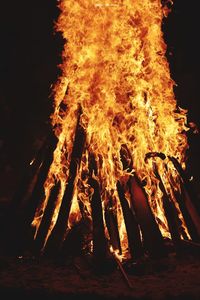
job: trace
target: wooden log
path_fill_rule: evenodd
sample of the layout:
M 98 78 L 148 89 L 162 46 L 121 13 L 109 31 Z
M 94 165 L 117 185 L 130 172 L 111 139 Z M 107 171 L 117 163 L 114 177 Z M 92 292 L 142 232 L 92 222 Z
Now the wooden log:
M 154 172 L 159 181 L 159 186 L 163 194 L 162 199 L 163 203 L 163 207 L 167 221 L 169 229 L 174 246 L 176 252 L 180 254 L 181 248 L 181 237 L 179 232 L 179 228 L 180 220 L 179 220 L 177 212 L 173 202 L 169 197 L 167 194 L 166 190 L 159 173 L 156 166 L 154 166 Z
M 93 255 L 95 263 L 98 269 L 98 266 L 104 265 L 107 259 L 108 249 L 108 244 L 105 235 L 104 225 L 103 218 L 102 204 L 100 192 L 100 189 L 98 181 L 92 178 L 91 177 L 88 181 L 88 182 L 93 189 L 93 192 L 91 200 L 92 215 L 93 231 Z
M 83 233 L 84 237 L 84 242 L 85 240 L 84 246 L 85 252 L 90 253 L 91 253 L 91 249 L 92 233 L 92 220 L 91 213 L 88 209 L 87 205 L 85 205 L 82 201 L 78 195 L 78 201 L 79 207 L 81 214 L 82 218 L 80 219 L 83 221 L 84 227 Z
M 5 247 L 14 254 L 18 251 L 19 247 L 19 243 L 18 236 L 20 236 L 19 231 L 20 233 L 25 213 L 24 213 L 28 208 L 30 199 L 35 187 L 38 180 L 38 177 L 42 167 L 43 162 L 49 147 L 49 143 L 51 140 L 53 134 L 51 130 L 50 132 L 43 142 L 41 146 L 31 161 L 27 163 L 23 172 L 22 178 L 20 179 L 18 187 L 10 204 L 6 212 L 5 211 L 4 219 L 3 223 L 5 227 L 4 231 L 5 233 Z
M 36 209 L 43 198 L 44 196 L 44 183 L 45 183 L 50 166 L 53 160 L 53 154 L 57 144 L 58 140 L 56 136 L 52 133 L 51 140 L 51 142 L 49 139 L 49 146 L 48 144 L 44 154 L 45 156 L 43 161 L 40 167 L 40 170 L 38 178 L 35 187 L 31 196 L 29 200 L 28 201 L 27 209 L 25 213 L 25 218 L 28 224 L 33 219 Z
M 77 125 L 73 147 L 70 164 L 69 169 L 69 176 L 68 180 L 62 201 L 58 216 L 56 223 L 48 240 L 45 247 L 46 248 L 45 252 L 49 255 L 55 255 L 61 250 L 63 241 L 64 241 L 66 236 L 68 225 L 68 220 L 74 192 L 74 185 L 78 170 L 79 170 L 80 164 L 85 143 L 85 131 L 79 123 L 79 119 L 78 117 Z
M 117 188 L 121 205 L 122 209 L 127 233 L 128 241 L 129 248 L 131 257 L 134 261 L 140 258 L 144 255 L 143 247 L 141 239 L 140 234 L 139 226 L 134 214 L 133 213 L 130 208 L 127 200 L 124 193 L 123 188 L 120 182 L 118 180 L 117 184 Z
M 59 253 L 59 259 L 66 261 L 66 259 L 72 259 L 73 261 L 73 258 L 79 256 L 79 257 L 85 254 L 85 247 L 87 247 L 88 240 L 85 240 L 85 232 L 88 228 L 87 229 L 88 225 L 86 221 L 85 223 L 86 220 L 82 219 L 81 220 L 73 224 L 71 228 L 67 230 L 67 233 L 60 252 Z
M 140 230 L 137 218 L 136 217 L 134 209 L 129 207 L 128 202 L 125 196 L 121 183 L 118 180 L 117 184 L 117 188 L 123 213 L 126 228 L 128 240 L 130 251 L 131 256 L 133 260 L 136 260 L 143 256 L 144 254 L 143 244 L 141 239 Z M 128 171 L 130 173 L 133 169 L 133 163 L 131 155 L 128 148 L 125 144 L 123 144 L 120 151 L 121 160 L 123 165 L 123 169 Z M 130 178 L 128 181 L 128 186 L 129 184 Z
M 22 225 L 23 213 L 26 208 L 28 199 L 30 199 L 30 197 L 32 193 L 37 180 L 39 173 L 40 169 L 38 166 L 38 169 L 34 171 L 31 178 L 30 174 L 33 170 L 32 167 L 29 174 L 23 177 L 18 190 L 17 191 L 11 203 L 8 207 L 3 217 L 4 219 L 2 223 L 4 228 L 3 232 L 5 233 L 4 244 L 6 250 L 7 248 L 7 253 L 14 254 L 15 256 L 18 251 L 19 247 L 19 242 L 17 236 L 20 236 L 20 232 Z
M 118 227 L 118 222 L 116 213 L 113 209 L 112 199 L 110 198 L 104 212 L 105 213 L 105 217 L 106 225 L 107 226 L 110 238 L 110 242 L 112 246 L 113 250 L 118 250 L 118 253 L 121 254 L 122 252 L 121 248 L 119 232 Z
M 52 141 L 54 134 L 51 129 L 51 131 L 50 132 L 44 140 L 41 146 L 38 150 L 36 154 L 34 156 L 26 165 L 21 179 L 17 190 L 15 193 L 10 206 L 9 211 L 15 213 L 23 211 L 26 207 L 36 184 L 37 180 L 41 167 L 41 166 L 48 151 L 50 144 Z
M 168 159 L 171 161 L 178 172 L 180 177 L 180 186 L 181 192 L 175 190 L 174 188 L 174 184 L 172 176 L 170 178 L 171 189 L 174 195 L 174 196 L 178 203 L 185 222 L 190 235 L 193 240 L 198 241 L 199 239 L 200 227 L 199 229 L 200 220 L 195 209 L 199 210 L 198 209 L 199 205 L 193 205 L 198 202 L 196 197 L 191 183 L 186 173 L 176 158 L 169 156 L 168 155 Z M 148 159 L 152 157 L 158 157 L 165 161 L 166 157 L 163 153 L 153 152 L 151 152 L 146 154 L 145 161 Z M 182 230 L 182 234 L 186 236 L 185 237 L 187 240 L 187 235 Z
M 93 192 L 91 200 L 92 218 L 93 230 L 92 228 L 93 238 L 93 256 L 95 264 L 97 268 L 98 269 L 102 269 L 102 271 L 107 266 L 105 266 L 108 261 L 108 257 L 110 252 L 108 242 L 105 235 L 105 231 L 103 217 L 103 211 L 100 186 L 98 180 L 93 178 L 94 174 L 97 178 L 98 176 L 98 168 L 96 160 L 94 153 L 90 152 L 89 155 L 89 178 L 88 182 L 93 189 Z
M 133 289 L 133 286 L 128 277 L 125 271 L 121 262 L 116 255 L 114 251 L 113 253 L 113 256 L 117 264 L 122 275 L 125 280 L 125 281 L 130 289 Z
M 173 192 L 175 198 L 179 206 L 180 210 L 182 214 L 188 231 L 192 240 L 197 241 L 199 240 L 199 236 L 195 226 L 193 222 L 190 214 L 186 206 L 187 199 L 185 202 L 184 198 L 183 193 L 184 195 L 184 191 L 182 183 L 180 183 L 181 187 L 181 194 L 179 191 L 175 191 L 175 190 L 171 184 L 171 188 Z M 184 238 L 187 239 L 187 237 Z
M 195 242 L 191 240 L 182 240 L 181 242 L 186 249 L 187 250 L 191 253 L 191 251 L 192 253 L 194 249 L 195 251 L 198 255 L 199 257 L 200 253 L 200 243 Z
M 200 241 L 200 218 L 198 213 L 192 202 L 189 194 L 184 185 L 181 182 L 181 197 L 183 197 L 183 200 L 191 218 L 193 223 L 195 227 L 195 234 L 192 238 L 197 242 Z
M 23 211 L 19 211 L 16 217 L 15 223 L 13 229 L 11 240 L 11 244 L 16 246 L 14 250 L 18 253 L 22 253 L 26 250 L 30 250 L 33 242 L 34 230 L 31 226 L 31 224 L 38 206 L 44 199 L 45 195 L 44 194 L 44 184 L 51 164 L 53 160 L 53 153 L 56 146 L 58 140 L 52 132 L 49 144 L 48 144 L 45 151 L 45 157 L 40 167 L 39 174 L 38 174 L 36 183 L 32 193 L 28 199 L 26 200 L 26 204 Z
M 40 253 L 41 253 L 44 246 L 45 241 L 51 224 L 53 215 L 55 211 L 57 205 L 58 195 L 60 191 L 61 185 L 60 181 L 58 181 L 52 188 L 50 194 L 47 204 L 46 208 L 45 209 L 44 214 L 37 233 L 36 238 L 34 242 L 34 253 L 38 255 Z
M 129 207 L 128 203 L 123 190 L 122 185 L 118 181 L 117 186 L 118 192 L 122 208 L 128 239 L 130 250 L 130 252 L 132 259 L 136 260 L 143 256 L 144 254 L 143 241 L 141 240 L 140 229 L 140 225 L 138 221 L 139 221 L 136 215 L 135 209 L 133 206 Z M 132 157 L 127 146 L 124 144 L 121 148 L 120 152 L 121 160 L 123 165 L 123 169 L 129 171 L 127 172 L 131 172 L 133 169 L 133 162 Z M 131 194 L 131 177 L 129 177 L 128 184 L 130 192 Z
M 180 184 L 181 190 L 181 200 L 183 199 L 184 206 L 185 206 L 191 218 L 192 222 L 195 227 L 195 229 L 190 226 L 189 227 L 190 231 L 192 231 L 192 237 L 195 241 L 199 241 L 200 239 L 200 221 L 199 208 L 198 210 L 199 204 L 197 205 L 196 195 L 194 193 L 191 183 L 187 177 L 184 171 L 178 161 L 173 157 L 169 157 L 169 158 L 172 162 L 179 173 L 182 180 Z M 187 220 L 187 219 L 188 218 L 184 219 Z
M 139 224 L 141 229 L 145 247 L 152 258 L 158 258 L 165 257 L 167 254 L 162 235 L 156 222 L 152 212 L 145 192 L 140 183 L 138 178 L 136 174 L 130 178 L 130 184 L 131 202 L 133 207 Z
M 181 165 L 175 157 L 168 156 L 169 160 L 171 160 L 174 165 L 174 166 L 177 170 L 179 174 L 182 179 L 184 187 L 190 199 L 191 205 L 195 207 L 194 208 L 200 217 L 200 202 L 197 197 L 192 181 L 191 182 L 185 170 L 184 171 Z

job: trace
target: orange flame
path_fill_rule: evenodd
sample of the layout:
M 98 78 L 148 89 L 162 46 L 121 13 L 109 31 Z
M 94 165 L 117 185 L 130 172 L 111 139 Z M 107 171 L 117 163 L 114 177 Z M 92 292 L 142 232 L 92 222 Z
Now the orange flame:
M 51 187 L 59 180 L 62 186 L 59 196 L 57 209 L 52 220 L 52 225 L 46 238 L 47 240 L 55 223 L 61 201 L 66 185 L 75 132 L 78 106 L 82 107 L 80 122 L 86 133 L 86 144 L 77 176 L 68 227 L 73 225 L 76 218 L 80 219 L 81 215 L 77 200 L 82 202 L 89 217 L 91 216 L 90 198 L 93 192 L 87 181 L 87 176 L 83 179 L 82 173 L 88 174 L 88 159 L 90 152 L 95 155 L 98 172 L 94 177 L 100 182 L 103 207 L 107 205 L 108 197 L 112 196 L 114 207 L 117 214 L 123 256 L 128 257 L 127 236 L 121 207 L 116 187 L 116 181 L 126 182 L 129 176 L 136 172 L 140 180 L 145 182 L 145 189 L 151 207 L 164 237 L 171 237 L 162 204 L 162 193 L 153 167 L 155 163 L 168 193 L 175 203 L 183 228 L 185 224 L 178 205 L 173 197 L 170 185 L 171 177 L 178 190 L 179 186 L 179 177 L 172 163 L 164 161 L 155 157 L 145 161 L 146 154 L 150 152 L 164 153 L 166 157 L 171 156 L 176 158 L 183 167 L 187 142 L 184 132 L 188 130 L 186 125 L 187 121 L 186 111 L 177 106 L 173 90 L 174 82 L 171 78 L 169 67 L 165 54 L 166 46 L 161 28 L 163 17 L 167 16 L 168 9 L 162 6 L 160 0 L 60 0 L 59 7 L 61 12 L 55 29 L 61 33 L 65 41 L 63 52 L 62 74 L 54 87 L 54 112 L 51 117 L 55 132 L 59 140 L 45 185 L 46 198 L 43 203 L 43 212 L 48 201 Z M 126 144 L 133 162 L 132 170 L 124 169 L 120 155 L 121 146 Z M 36 214 L 33 224 L 38 228 L 42 217 Z

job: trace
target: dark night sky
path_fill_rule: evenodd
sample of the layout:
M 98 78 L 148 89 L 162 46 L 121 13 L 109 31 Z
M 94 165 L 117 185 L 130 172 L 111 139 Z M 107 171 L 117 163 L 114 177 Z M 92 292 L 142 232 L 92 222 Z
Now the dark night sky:
M 4 1 L 0 9 L 1 18 L 0 23 L 0 123 L 0 172 L 4 173 L 8 164 L 19 173 L 25 162 L 30 159 L 36 147 L 36 140 L 44 135 L 49 125 L 49 117 L 52 107 L 52 102 L 50 98 L 50 85 L 55 82 L 58 74 L 57 66 L 61 61 L 62 40 L 58 34 L 54 34 L 53 25 L 59 12 L 56 6 L 56 0 L 40 0 L 28 1 L 21 0 L 17 1 Z M 168 47 L 168 52 L 174 53 L 169 58 L 172 76 L 179 86 L 174 90 L 179 105 L 188 110 L 188 120 L 195 122 L 200 128 L 200 114 L 198 89 L 200 85 L 200 77 L 199 73 L 200 63 L 199 29 L 198 0 L 174 0 L 173 10 L 164 23 L 163 29 Z M 197 175 L 200 183 L 199 167 L 200 143 L 199 136 L 189 135 L 190 147 L 189 156 L 192 171 Z

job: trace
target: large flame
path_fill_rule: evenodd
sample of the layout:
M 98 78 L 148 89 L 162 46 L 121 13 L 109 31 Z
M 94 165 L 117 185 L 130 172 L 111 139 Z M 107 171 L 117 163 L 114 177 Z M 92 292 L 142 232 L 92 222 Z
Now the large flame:
M 185 151 L 187 147 L 186 130 L 186 111 L 177 106 L 173 90 L 174 82 L 170 75 L 169 65 L 165 55 L 166 51 L 166 45 L 163 37 L 162 26 L 163 19 L 167 14 L 167 8 L 158 0 L 60 0 L 59 7 L 61 12 L 55 29 L 61 33 L 65 41 L 63 52 L 62 74 L 54 87 L 54 112 L 51 117 L 53 126 L 59 140 L 45 185 L 46 197 L 42 205 L 43 212 L 48 201 L 50 190 L 58 180 L 62 183 L 57 205 L 46 240 L 47 240 L 56 221 L 62 197 L 64 193 L 69 173 L 69 167 L 76 127 L 78 112 L 81 108 L 80 124 L 86 131 L 86 143 L 76 181 L 68 227 L 81 218 L 78 201 L 83 203 L 89 216 L 91 215 L 90 200 L 92 191 L 87 180 L 87 175 L 83 178 L 82 174 L 88 174 L 88 160 L 91 153 L 95 156 L 98 172 L 93 176 L 99 181 L 103 208 L 107 205 L 108 199 L 112 196 L 114 208 L 117 214 L 123 255 L 127 256 L 127 236 L 122 211 L 116 186 L 117 181 L 126 182 L 129 176 L 135 172 L 141 181 L 145 183 L 144 187 L 150 204 L 161 231 L 164 237 L 171 237 L 162 205 L 162 193 L 154 168 L 155 163 L 168 193 L 174 201 L 184 228 L 184 221 L 177 203 L 173 197 L 170 184 L 173 177 L 173 184 L 177 190 L 179 186 L 178 174 L 172 163 L 168 160 L 167 167 L 159 157 L 145 159 L 148 152 L 159 153 L 164 153 L 166 157 L 175 157 L 184 168 Z M 132 169 L 124 169 L 121 159 L 120 152 L 125 144 L 133 164 Z M 33 223 L 38 230 L 42 216 L 36 213 Z M 128 193 L 125 189 L 128 198 Z

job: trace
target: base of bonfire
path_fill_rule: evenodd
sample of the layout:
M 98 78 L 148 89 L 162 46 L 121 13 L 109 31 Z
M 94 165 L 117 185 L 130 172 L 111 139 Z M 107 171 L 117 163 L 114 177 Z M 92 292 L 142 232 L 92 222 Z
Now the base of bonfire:
M 2 242 L 0 250 L 0 292 L 5 299 L 18 296 L 22 299 L 83 299 L 85 296 L 88 299 L 134 299 L 156 300 L 185 299 L 195 300 L 200 299 L 200 247 L 198 243 L 183 241 L 181 245 L 181 250 L 178 255 L 171 239 L 164 239 L 164 243 L 168 254 L 165 258 L 151 258 L 146 254 L 140 259 L 134 261 L 130 260 L 122 261 L 122 266 L 125 276 L 116 260 L 111 254 L 103 264 L 98 264 L 90 253 L 83 252 L 80 248 L 79 239 L 76 239 L 82 226 L 77 225 L 70 233 L 70 241 L 67 255 L 63 256 L 59 255 L 53 258 L 45 256 L 34 256 L 32 252 L 26 252 L 19 256 L 11 254 L 12 249 L 7 249 Z M 1 234 L 3 227 L 1 214 Z
M 115 252 L 112 252 L 105 237 L 102 216 L 101 198 L 97 182 L 91 179 L 89 183 L 95 189 L 91 200 L 93 228 L 92 234 L 93 246 L 93 252 L 89 247 L 84 249 L 85 241 L 83 232 L 86 224 L 84 219 L 74 224 L 63 240 L 63 235 L 66 231 L 66 215 L 62 213 L 69 210 L 71 204 L 76 171 L 73 162 L 77 168 L 77 156 L 80 162 L 80 151 L 75 151 L 80 144 L 75 142 L 72 158 L 71 173 L 68 192 L 68 197 L 61 207 L 61 217 L 50 242 L 44 253 L 41 251 L 45 234 L 49 227 L 49 223 L 59 186 L 53 190 L 44 220 L 43 226 L 38 239 L 33 239 L 34 233 L 30 225 L 37 207 L 37 200 L 44 197 L 43 186 L 52 160 L 53 150 L 57 140 L 53 137 L 44 150 L 44 161 L 40 157 L 31 165 L 32 169 L 25 178 L 10 206 L 5 211 L 0 222 L 0 235 L 2 243 L 0 251 L 0 261 L 1 273 L 0 286 L 3 292 L 8 296 L 12 294 L 18 294 L 22 297 L 46 297 L 50 299 L 66 297 L 79 298 L 83 296 L 108 299 L 112 298 L 141 299 L 199 299 L 200 295 L 199 279 L 197 274 L 200 274 L 200 244 L 199 240 L 200 226 L 200 219 L 199 214 L 194 208 L 193 202 L 195 198 L 191 192 L 190 183 L 175 159 L 170 158 L 179 172 L 183 183 L 181 195 L 177 195 L 177 200 L 185 217 L 192 239 L 181 239 L 173 208 L 169 202 L 163 185 L 163 190 L 165 211 L 172 239 L 164 238 L 161 234 L 149 207 L 147 199 L 142 187 L 137 181 L 136 177 L 132 178 L 132 192 L 134 196 L 134 208 L 143 236 L 143 241 L 137 233 L 137 226 L 126 200 L 123 189 L 118 181 L 117 188 L 123 211 L 129 244 L 130 259 L 120 261 Z M 114 249 L 118 250 L 118 232 L 112 215 L 108 215 L 109 219 L 107 225 L 110 237 L 109 241 Z M 150 153 L 148 159 L 160 153 Z M 62 240 L 62 247 L 58 246 Z M 163 182 L 157 173 L 158 179 Z M 165 159 L 164 154 L 160 159 Z

